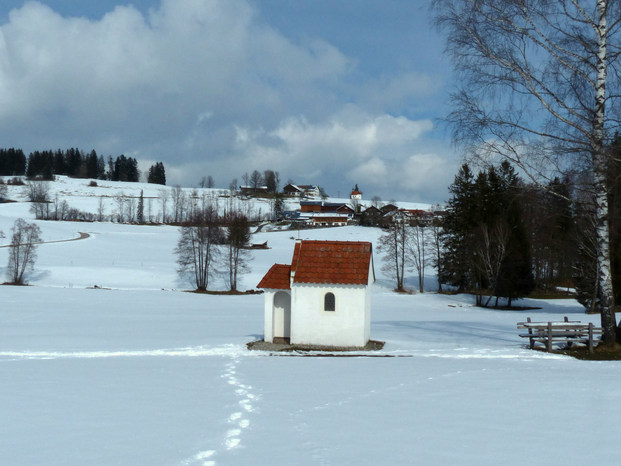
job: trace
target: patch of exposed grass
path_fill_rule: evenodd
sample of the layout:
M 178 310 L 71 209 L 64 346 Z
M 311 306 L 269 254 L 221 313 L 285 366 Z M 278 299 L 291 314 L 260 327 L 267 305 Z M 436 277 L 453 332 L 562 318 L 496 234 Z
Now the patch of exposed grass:
M 621 344 L 615 344 L 613 345 L 599 345 L 593 349 L 593 353 L 589 353 L 588 348 L 584 346 L 576 346 L 559 350 L 558 353 L 567 355 L 581 360 L 606 361 L 621 360 Z

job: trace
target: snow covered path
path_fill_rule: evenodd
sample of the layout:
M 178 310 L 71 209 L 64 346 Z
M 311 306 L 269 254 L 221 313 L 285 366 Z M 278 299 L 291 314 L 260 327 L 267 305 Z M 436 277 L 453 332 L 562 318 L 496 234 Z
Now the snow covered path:
M 38 245 L 45 244 L 63 243 L 67 242 L 78 241 L 86 239 L 90 237 L 91 236 L 87 233 L 79 232 L 79 236 L 75 238 L 64 239 L 48 241 L 44 241 L 35 243 L 32 243 Z M 6 245 L 0 246 L 0 248 L 8 248 L 12 246 L 9 244 L 10 245 Z

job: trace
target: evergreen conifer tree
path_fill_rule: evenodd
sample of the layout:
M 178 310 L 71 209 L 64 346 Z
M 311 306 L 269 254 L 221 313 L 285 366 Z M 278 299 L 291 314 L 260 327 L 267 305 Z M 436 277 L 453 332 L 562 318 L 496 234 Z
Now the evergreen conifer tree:
M 138 204 L 137 209 L 136 219 L 138 224 L 144 224 L 144 199 L 143 190 L 141 190 Z
M 464 163 L 455 177 L 453 184 L 448 188 L 452 196 L 448 203 L 447 211 L 443 223 L 443 231 L 442 240 L 444 253 L 439 272 L 442 282 L 457 287 L 459 291 L 464 291 L 471 285 L 472 263 L 468 251 L 475 210 L 474 201 L 475 190 L 474 185 L 474 177 L 468 165 Z
M 165 170 L 164 166 L 162 162 L 158 162 L 151 166 L 148 173 L 147 182 L 157 184 L 166 185 L 166 179 Z

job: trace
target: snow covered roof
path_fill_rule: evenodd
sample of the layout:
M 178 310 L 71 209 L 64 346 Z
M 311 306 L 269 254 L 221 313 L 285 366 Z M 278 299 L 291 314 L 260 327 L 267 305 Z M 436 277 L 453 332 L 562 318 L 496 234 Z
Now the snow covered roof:
M 305 212 L 300 214 L 300 216 L 304 217 L 315 218 L 341 218 L 346 220 L 349 218 L 348 214 L 344 214 L 332 212 Z

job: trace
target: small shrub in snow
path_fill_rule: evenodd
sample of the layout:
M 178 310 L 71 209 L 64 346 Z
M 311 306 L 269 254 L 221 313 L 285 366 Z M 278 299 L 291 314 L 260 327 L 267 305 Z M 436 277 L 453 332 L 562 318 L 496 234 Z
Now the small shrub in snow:
M 26 196 L 30 202 L 49 202 L 49 182 L 45 181 L 29 181 L 26 187 Z
M 21 186 L 25 185 L 24 181 L 20 178 L 16 177 L 14 177 L 7 181 L 8 186 L 9 185 L 17 186 Z

